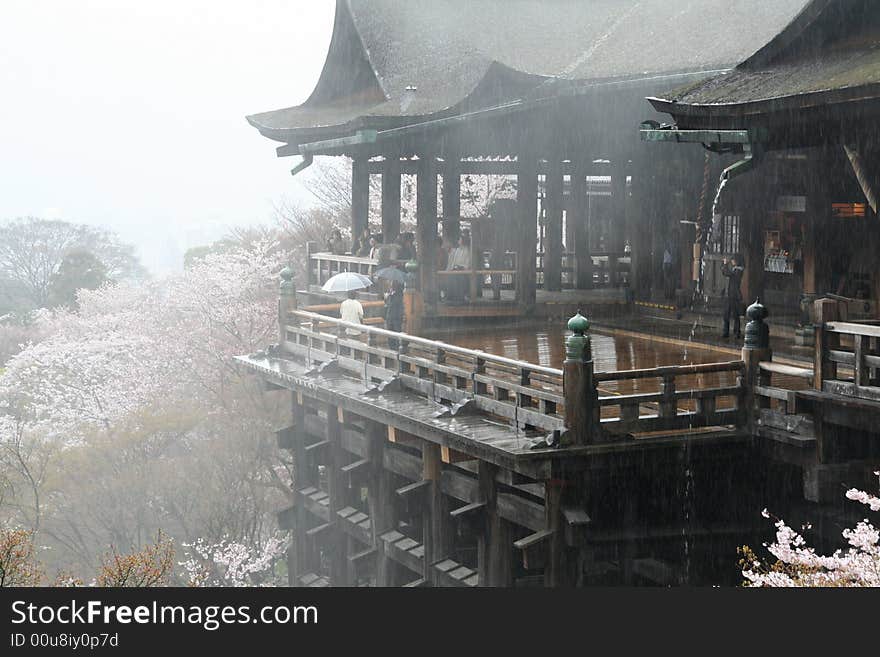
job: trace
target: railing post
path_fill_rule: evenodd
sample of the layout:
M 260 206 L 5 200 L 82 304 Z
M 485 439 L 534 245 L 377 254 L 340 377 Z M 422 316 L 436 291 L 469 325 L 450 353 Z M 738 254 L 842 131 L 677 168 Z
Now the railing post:
M 286 328 L 289 318 L 289 313 L 297 309 L 296 298 L 295 284 L 293 280 L 293 271 L 290 267 L 286 266 L 280 271 L 280 275 L 278 311 L 279 333 L 279 345 L 283 351 L 283 346 L 287 339 L 287 332 Z
M 836 300 L 826 298 L 815 300 L 814 305 L 815 323 L 814 379 L 813 383 L 815 389 L 821 391 L 825 380 L 837 378 L 837 365 L 827 358 L 828 349 L 839 346 L 839 337 L 835 334 L 829 334 L 825 328 L 825 323 L 839 320 L 839 306 Z
M 588 320 L 579 312 L 569 320 L 567 325 L 572 334 L 566 338 L 566 356 L 563 369 L 563 387 L 565 427 L 568 443 L 582 445 L 595 441 L 598 436 L 599 420 L 598 396 L 593 377 L 593 365 L 590 338 L 587 334 L 590 325 Z
M 746 315 L 749 320 L 745 328 L 744 346 L 742 350 L 742 359 L 744 363 L 744 403 L 746 411 L 746 422 L 750 433 L 754 434 L 760 404 L 756 403 L 755 387 L 759 385 L 765 385 L 769 382 L 762 376 L 759 365 L 761 361 L 772 361 L 772 355 L 769 340 L 769 327 L 763 322 L 769 313 L 765 306 L 757 300 L 746 309 Z M 761 405 L 766 405 L 770 401 L 762 398 Z

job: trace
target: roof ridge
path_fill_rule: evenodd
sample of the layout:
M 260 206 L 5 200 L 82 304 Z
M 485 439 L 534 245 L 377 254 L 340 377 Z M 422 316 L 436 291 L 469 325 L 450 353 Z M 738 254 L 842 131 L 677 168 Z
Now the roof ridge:
M 341 4 L 345 6 L 352 24 L 358 41 L 365 55 L 366 60 L 369 65 L 378 84 L 386 100 L 390 100 L 391 98 L 384 80 L 377 70 L 373 62 L 369 48 L 366 46 L 355 16 L 356 12 L 352 11 L 351 0 L 337 0 L 337 7 Z

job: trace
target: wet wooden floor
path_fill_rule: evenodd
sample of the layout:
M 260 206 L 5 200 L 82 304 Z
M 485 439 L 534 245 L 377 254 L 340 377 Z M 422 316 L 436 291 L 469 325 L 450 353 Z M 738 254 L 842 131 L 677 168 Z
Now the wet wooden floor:
M 722 362 L 738 359 L 728 352 L 697 342 L 684 342 L 661 337 L 651 338 L 613 330 L 593 329 L 591 333 L 592 352 L 595 370 L 599 372 L 654 368 L 667 366 Z M 544 324 L 536 323 L 516 326 L 504 325 L 493 328 L 470 327 L 426 336 L 444 340 L 456 345 L 555 368 L 561 368 L 565 357 L 565 339 L 568 333 L 564 323 L 555 321 Z M 659 379 L 644 379 L 602 383 L 600 394 L 623 394 L 659 391 Z M 735 384 L 734 373 L 711 373 L 678 378 L 680 389 L 691 389 L 727 386 Z M 775 377 L 777 384 L 797 390 L 805 385 L 803 381 L 787 377 Z

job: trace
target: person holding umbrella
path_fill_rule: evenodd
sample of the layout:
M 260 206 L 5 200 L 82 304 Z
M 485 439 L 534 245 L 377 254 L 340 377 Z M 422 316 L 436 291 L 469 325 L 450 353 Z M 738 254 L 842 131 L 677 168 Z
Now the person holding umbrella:
M 347 293 L 348 298 L 343 301 L 340 305 L 340 317 L 342 321 L 354 324 L 363 324 L 364 311 L 363 306 L 357 298 L 357 290 L 352 290 Z M 355 337 L 360 335 L 360 331 L 352 328 L 346 328 L 346 335 Z
M 391 331 L 402 332 L 403 328 L 404 311 L 403 292 L 402 286 L 400 280 L 391 280 L 391 290 L 385 295 L 385 328 Z M 400 342 L 395 338 L 389 338 L 388 345 L 391 349 L 396 349 Z
M 329 278 L 321 289 L 326 292 L 347 292 L 347 298 L 340 305 L 340 317 L 343 321 L 355 324 L 363 324 L 364 310 L 362 305 L 357 299 L 357 290 L 369 288 L 372 284 L 370 278 L 356 272 L 341 272 Z M 346 334 L 350 336 L 358 336 L 362 332 L 351 328 L 346 328 Z

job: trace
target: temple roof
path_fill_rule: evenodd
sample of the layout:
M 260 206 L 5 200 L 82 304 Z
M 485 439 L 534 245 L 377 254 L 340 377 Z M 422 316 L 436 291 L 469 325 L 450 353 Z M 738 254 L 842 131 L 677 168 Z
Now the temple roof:
M 661 98 L 649 99 L 658 110 L 678 116 L 735 116 L 795 109 L 880 97 L 880 14 L 870 0 L 813 0 L 801 15 L 764 48 L 729 72 L 668 93 Z
M 269 138 L 293 143 L 345 134 L 362 127 L 391 127 L 553 92 L 552 82 L 565 81 L 570 92 L 572 84 L 618 79 L 651 79 L 677 73 L 705 73 L 706 77 L 728 68 L 756 52 L 793 20 L 806 0 L 698 0 L 414 0 L 338 0 L 334 30 L 324 69 L 312 95 L 303 105 L 249 116 L 247 120 Z

